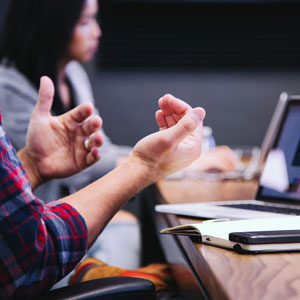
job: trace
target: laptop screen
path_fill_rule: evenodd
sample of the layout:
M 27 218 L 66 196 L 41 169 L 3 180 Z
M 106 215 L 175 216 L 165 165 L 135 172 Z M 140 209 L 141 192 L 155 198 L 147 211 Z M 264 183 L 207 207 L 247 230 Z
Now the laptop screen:
M 288 104 L 278 132 L 277 137 L 274 142 L 272 149 L 281 150 L 285 161 L 288 180 L 287 188 L 281 192 L 275 189 L 260 185 L 257 196 L 257 199 L 266 200 L 278 200 L 280 201 L 285 200 L 294 202 L 296 201 L 300 203 L 300 98 L 297 100 L 290 100 Z M 273 173 L 269 172 L 267 176 L 272 177 L 270 180 L 274 179 L 278 175 L 275 170 Z M 265 166 L 262 176 L 263 177 L 266 168 Z

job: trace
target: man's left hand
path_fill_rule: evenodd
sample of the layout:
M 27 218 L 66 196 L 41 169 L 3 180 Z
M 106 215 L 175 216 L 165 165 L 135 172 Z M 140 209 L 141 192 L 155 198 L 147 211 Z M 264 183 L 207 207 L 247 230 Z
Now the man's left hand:
M 91 165 L 100 159 L 99 148 L 103 142 L 103 136 L 99 130 L 102 125 L 102 119 L 98 116 L 91 117 L 94 108 L 91 103 L 84 103 L 77 107 L 62 115 L 55 117 L 51 115 L 51 110 L 54 94 L 54 87 L 52 81 L 47 77 L 42 77 L 40 87 L 38 100 L 30 120 L 26 141 L 26 146 L 19 152 L 19 156 L 27 171 L 33 188 L 46 180 L 53 178 L 64 177 L 72 175 L 82 170 Z

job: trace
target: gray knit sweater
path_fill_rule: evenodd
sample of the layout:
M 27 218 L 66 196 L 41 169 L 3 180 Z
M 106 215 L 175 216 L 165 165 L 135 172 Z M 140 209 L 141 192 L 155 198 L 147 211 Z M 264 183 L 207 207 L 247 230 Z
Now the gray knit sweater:
M 26 77 L 13 67 L 7 67 L 0 64 L 0 105 L 2 112 L 2 118 L 3 126 L 12 143 L 17 150 L 21 149 L 25 144 L 27 130 L 31 114 L 36 103 L 38 92 L 34 86 L 28 81 Z M 48 182 L 39 187 L 35 192 L 38 197 L 46 202 L 59 199 L 63 196 L 63 190 L 68 190 L 72 193 L 107 173 L 115 167 L 118 157 L 122 155 L 127 155 L 131 148 L 126 146 L 119 146 L 112 143 L 109 138 L 105 135 L 104 145 L 100 148 L 101 156 L 101 160 L 94 165 L 74 176 L 62 179 L 56 179 Z M 75 104 L 75 106 L 87 101 L 94 103 L 94 99 L 89 80 L 86 73 L 80 64 L 76 62 L 70 62 L 66 69 L 66 74 L 72 86 Z

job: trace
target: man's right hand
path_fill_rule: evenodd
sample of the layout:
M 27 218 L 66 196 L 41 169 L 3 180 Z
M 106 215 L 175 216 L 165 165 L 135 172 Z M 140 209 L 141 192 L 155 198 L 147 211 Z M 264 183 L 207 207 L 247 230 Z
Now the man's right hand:
M 202 126 L 205 115 L 205 110 L 199 107 L 192 109 L 187 103 L 170 95 L 166 95 L 159 100 L 160 110 L 156 112 L 156 119 L 160 128 L 159 132 L 150 135 L 138 142 L 132 151 L 129 159 L 138 159 L 148 170 L 148 174 L 150 183 L 178 170 L 187 166 L 200 156 L 202 140 Z

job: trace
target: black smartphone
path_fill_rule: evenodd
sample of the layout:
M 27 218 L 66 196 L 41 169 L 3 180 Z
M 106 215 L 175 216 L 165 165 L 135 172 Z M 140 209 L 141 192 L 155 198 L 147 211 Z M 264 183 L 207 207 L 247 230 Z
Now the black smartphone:
M 237 232 L 233 232 L 229 234 L 229 239 L 230 241 L 242 243 L 247 244 L 258 244 L 281 243 L 295 243 L 300 242 L 300 230 L 282 230 L 278 231 L 263 231 Z

